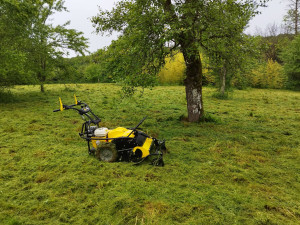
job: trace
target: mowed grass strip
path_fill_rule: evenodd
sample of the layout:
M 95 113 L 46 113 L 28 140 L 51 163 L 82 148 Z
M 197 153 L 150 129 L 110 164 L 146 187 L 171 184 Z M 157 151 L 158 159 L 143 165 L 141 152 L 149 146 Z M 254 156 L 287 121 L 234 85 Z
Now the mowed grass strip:
M 112 84 L 82 84 L 78 85 L 46 85 L 46 93 L 39 93 L 39 86 L 18 86 L 12 89 L 14 101 L 10 103 L 0 103 L 1 113 L 0 122 L 0 224 L 297 224 L 300 220 L 300 93 L 291 91 L 254 89 L 233 92 L 228 100 L 220 100 L 213 97 L 214 88 L 204 88 L 204 106 L 210 122 L 191 124 L 182 119 L 186 117 L 186 104 L 184 86 L 156 87 L 151 90 L 146 89 L 143 95 L 137 94 L 130 98 L 124 98 L 119 86 Z M 124 162 L 116 163 L 103 163 L 88 155 L 85 141 L 78 137 L 82 122 L 79 115 L 72 111 L 52 113 L 52 109 L 58 109 L 58 95 L 62 98 L 64 104 L 73 104 L 74 93 L 83 101 L 89 104 L 93 111 L 102 118 L 102 125 L 111 128 L 120 126 L 133 127 L 145 116 L 149 117 L 141 126 L 145 132 L 160 139 L 166 139 L 168 152 L 164 157 L 166 167 L 154 167 L 145 163 L 139 166 Z

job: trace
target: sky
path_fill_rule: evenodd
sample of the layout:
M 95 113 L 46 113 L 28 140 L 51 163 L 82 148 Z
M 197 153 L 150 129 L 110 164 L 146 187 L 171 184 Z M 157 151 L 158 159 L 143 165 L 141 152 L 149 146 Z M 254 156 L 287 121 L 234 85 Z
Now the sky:
M 65 0 L 65 5 L 69 12 L 62 12 L 54 14 L 51 22 L 56 25 L 61 25 L 70 19 L 71 23 L 68 27 L 83 32 L 85 37 L 89 39 L 89 51 L 94 52 L 97 50 L 106 46 L 109 46 L 112 40 L 117 39 L 117 35 L 116 33 L 111 36 L 96 34 L 95 29 L 90 21 L 91 17 L 96 16 L 98 12 L 99 6 L 103 9 L 110 10 L 113 6 L 116 1 L 108 0 Z M 287 10 L 287 0 L 270 0 L 267 8 L 260 8 L 261 14 L 257 16 L 250 21 L 249 26 L 245 31 L 248 35 L 249 34 L 255 35 L 259 30 L 263 31 L 268 25 L 275 24 L 279 26 L 282 24 L 283 17 Z M 69 57 L 76 56 L 72 52 Z

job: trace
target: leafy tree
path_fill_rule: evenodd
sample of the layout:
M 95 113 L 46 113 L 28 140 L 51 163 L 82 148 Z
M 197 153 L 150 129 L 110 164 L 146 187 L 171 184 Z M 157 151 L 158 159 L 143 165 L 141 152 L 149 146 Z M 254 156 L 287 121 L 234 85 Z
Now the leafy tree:
M 49 78 L 48 78 L 50 82 L 58 82 L 62 83 L 75 82 L 80 82 L 83 76 L 83 74 L 81 73 L 77 62 L 80 60 L 76 60 L 77 56 L 73 58 L 63 58 L 57 62 L 56 61 L 54 69 L 53 71 L 54 75 Z M 82 58 L 80 57 L 78 57 L 78 58 Z
M 71 58 L 64 58 L 55 64 L 55 76 L 50 78 L 50 81 L 57 82 L 57 81 L 62 82 L 101 82 L 106 83 L 113 82 L 111 75 L 110 75 L 114 68 L 109 66 L 110 62 L 110 53 L 105 49 L 100 49 L 93 53 L 87 56 L 78 56 Z
M 87 47 L 87 39 L 82 36 L 83 32 L 78 32 L 73 29 L 67 29 L 66 26 L 70 23 L 69 21 L 62 25 L 54 26 L 48 23 L 49 21 L 49 17 L 56 12 L 60 12 L 67 9 L 63 6 L 65 1 L 59 0 L 35 0 L 33 3 L 36 15 L 32 21 L 29 47 L 28 51 L 30 52 L 28 59 L 30 64 L 32 65 L 32 69 L 35 73 L 41 85 L 41 91 L 44 92 L 44 83 L 49 76 L 54 65 L 61 59 L 63 55 L 68 54 L 69 49 L 81 54 L 83 54 Z
M 26 71 L 26 61 L 27 53 L 24 51 L 26 42 L 24 41 L 29 35 L 30 22 L 34 15 L 31 10 L 25 10 L 31 8 L 31 5 L 26 1 L 16 1 L 0 0 L 0 38 L 1 42 L 0 47 L 0 88 L 7 87 L 16 84 L 20 82 L 25 83 L 28 78 Z M 23 14 L 23 11 L 28 12 Z
M 220 95 L 224 97 L 225 91 L 230 84 L 231 79 L 239 70 L 243 69 L 244 62 L 246 62 L 248 55 L 252 52 L 257 48 L 253 48 L 252 42 L 253 42 L 252 38 L 245 35 L 243 33 L 244 28 L 246 27 L 250 19 L 253 15 L 251 10 L 241 13 L 240 5 L 234 4 L 230 1 L 228 1 L 227 4 L 223 4 L 220 6 L 223 14 L 221 23 L 228 25 L 223 28 L 228 29 L 223 38 L 210 39 L 208 40 L 204 50 L 209 58 L 210 66 L 212 68 L 212 72 L 218 77 L 216 80 L 219 87 Z M 223 25 L 219 25 L 220 27 Z M 232 29 L 234 29 L 232 33 Z
M 90 55 L 90 60 L 91 60 L 90 64 L 86 66 L 85 71 L 85 77 L 86 77 L 88 81 L 95 82 L 101 82 L 108 83 L 113 81 L 111 76 L 111 72 L 114 68 L 110 66 L 111 60 L 110 61 L 111 56 L 110 52 L 105 48 L 104 49 L 100 49 L 98 50 L 94 53 Z
M 282 54 L 282 58 L 284 63 L 284 69 L 287 74 L 289 79 L 290 85 L 298 89 L 300 89 L 300 35 L 298 35 L 288 46 L 283 52 Z
M 286 85 L 287 78 L 285 72 L 284 74 L 283 68 L 280 64 L 275 61 L 274 62 L 271 58 L 266 62 L 264 62 L 260 64 L 257 63 L 256 67 L 251 71 L 250 78 L 249 80 L 252 87 L 263 88 L 270 88 L 277 89 L 284 88 Z
M 293 32 L 296 36 L 298 34 L 300 22 L 299 18 L 300 16 L 300 11 L 299 13 L 300 5 L 300 0 L 288 0 L 289 4 L 289 8 L 286 15 L 284 17 L 284 21 L 287 32 L 289 33 Z
M 31 76 L 41 84 L 41 91 L 45 91 L 43 85 L 48 77 L 50 77 L 56 63 L 61 63 L 63 55 L 68 54 L 69 49 L 81 54 L 83 54 L 87 47 L 87 39 L 82 36 L 82 32 L 78 32 L 73 29 L 67 29 L 68 22 L 62 25 L 55 26 L 48 22 L 50 17 L 56 12 L 60 12 L 66 10 L 63 0 L 31 0 L 27 1 L 19 0 L 0 0 L 0 5 L 1 13 L 0 20 L 1 50 L 0 57 L 4 60 L 0 62 L 4 65 L 0 69 L 1 75 L 7 83 L 14 84 L 13 80 L 20 80 L 15 77 L 22 73 L 26 77 Z M 11 76 L 13 79 L 5 79 Z
M 243 73 L 247 70 L 247 65 L 252 57 L 258 54 L 258 50 L 254 43 L 255 43 L 254 37 L 244 35 L 241 33 L 233 34 L 231 38 L 226 39 L 222 39 L 212 42 L 212 46 L 207 50 L 210 61 L 210 65 L 212 69 L 212 72 L 217 78 L 219 89 L 220 97 L 225 97 L 225 92 L 230 86 L 232 78 Z M 245 23 L 247 20 L 245 18 Z
M 148 81 L 151 82 L 153 77 L 157 74 L 164 63 L 165 57 L 173 51 L 179 49 L 183 54 L 186 67 L 186 74 L 184 82 L 186 91 L 188 118 L 189 122 L 195 122 L 200 120 L 204 113 L 202 94 L 202 82 L 203 76 L 200 52 L 202 50 L 206 51 L 209 47 L 209 43 L 213 40 L 217 40 L 232 37 L 232 34 L 239 33 L 243 30 L 246 23 L 245 18 L 249 19 L 256 14 L 259 5 L 263 5 L 266 1 L 241 0 L 218 0 L 214 1 L 202 0 L 130 0 L 123 0 L 118 2 L 111 11 L 100 10 L 99 14 L 91 19 L 99 33 L 118 31 L 122 33 L 116 47 L 116 53 L 120 55 L 119 59 L 123 68 L 121 73 L 132 81 L 134 85 L 149 85 Z
M 279 27 L 274 23 L 268 25 L 264 33 L 260 32 L 260 42 L 256 44 L 260 49 L 262 53 L 262 56 L 265 62 L 269 60 L 277 61 L 278 63 L 282 63 L 280 56 L 281 51 L 286 48 L 287 44 L 293 39 L 293 35 L 289 34 L 281 34 L 280 31 L 280 27 Z

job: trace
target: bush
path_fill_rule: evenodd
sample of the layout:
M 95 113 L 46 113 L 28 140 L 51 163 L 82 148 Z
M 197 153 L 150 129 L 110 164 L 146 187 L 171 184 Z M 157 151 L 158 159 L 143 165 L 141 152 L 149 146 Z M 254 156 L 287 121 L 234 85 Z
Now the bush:
M 186 67 L 183 55 L 181 52 L 176 53 L 173 57 L 169 56 L 165 59 L 166 62 L 164 66 L 161 70 L 158 75 L 160 84 L 183 84 L 184 79 L 185 77 L 185 73 Z M 203 71 L 202 69 L 203 75 L 203 85 L 215 84 L 215 78 L 213 74 L 209 71 L 209 67 L 208 63 L 209 59 L 201 54 L 201 56 Z
M 214 92 L 212 95 L 213 98 L 224 100 L 230 99 L 231 97 L 229 94 L 229 92 L 226 92 L 223 94 L 219 92 Z
M 164 66 L 158 74 L 160 83 L 165 84 L 183 84 L 183 81 L 185 73 L 185 68 L 186 68 L 184 60 L 182 53 L 178 53 L 172 57 L 170 57 L 170 56 L 165 59 L 166 62 Z
M 13 95 L 8 89 L 1 87 L 0 88 L 0 103 L 9 103 L 14 101 L 15 100 Z
M 86 81 L 96 83 L 94 82 L 108 83 L 112 82 L 112 80 L 111 76 L 107 75 L 108 72 L 104 66 L 104 65 L 93 63 L 91 63 L 84 68 L 84 77 Z
M 285 87 L 286 86 L 287 78 L 286 74 L 285 74 L 282 66 L 278 63 L 270 59 L 266 62 L 268 63 L 257 65 L 257 67 L 251 71 L 251 72 L 248 76 L 249 82 L 251 87 L 265 88 L 269 88 L 280 89 Z

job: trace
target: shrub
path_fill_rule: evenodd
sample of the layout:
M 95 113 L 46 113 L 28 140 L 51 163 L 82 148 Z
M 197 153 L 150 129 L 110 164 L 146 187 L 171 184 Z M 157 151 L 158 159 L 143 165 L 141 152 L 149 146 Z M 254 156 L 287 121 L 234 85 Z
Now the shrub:
M 252 70 L 250 74 L 248 76 L 249 82 L 252 87 L 281 89 L 285 87 L 286 86 L 287 78 L 286 74 L 284 73 L 283 68 L 280 64 L 270 59 L 265 63 L 263 64 L 258 64 L 256 68 Z
M 165 84 L 182 84 L 183 82 L 184 77 L 185 73 L 185 68 L 186 68 L 184 60 L 182 53 L 178 53 L 172 57 L 170 57 L 170 56 L 166 58 L 166 62 L 164 66 L 158 74 L 160 83 Z
M 158 75 L 160 84 L 183 84 L 183 82 L 185 75 L 185 71 L 186 67 L 183 55 L 181 52 L 176 53 L 173 57 L 169 56 L 165 59 L 166 62 L 164 66 L 161 70 Z M 209 59 L 201 54 L 202 65 L 203 69 L 203 84 L 205 85 L 214 84 L 215 82 L 215 78 L 213 74 L 209 71 L 208 66 L 209 68 L 208 61 Z
M 92 63 L 88 65 L 84 68 L 84 77 L 86 81 L 91 82 L 100 82 L 107 83 L 112 82 L 111 76 L 107 75 L 107 73 L 106 69 L 103 65 L 94 63 Z
M 13 95 L 10 91 L 10 90 L 6 88 L 0 87 L 0 103 L 9 103 L 14 101 L 15 100 Z

